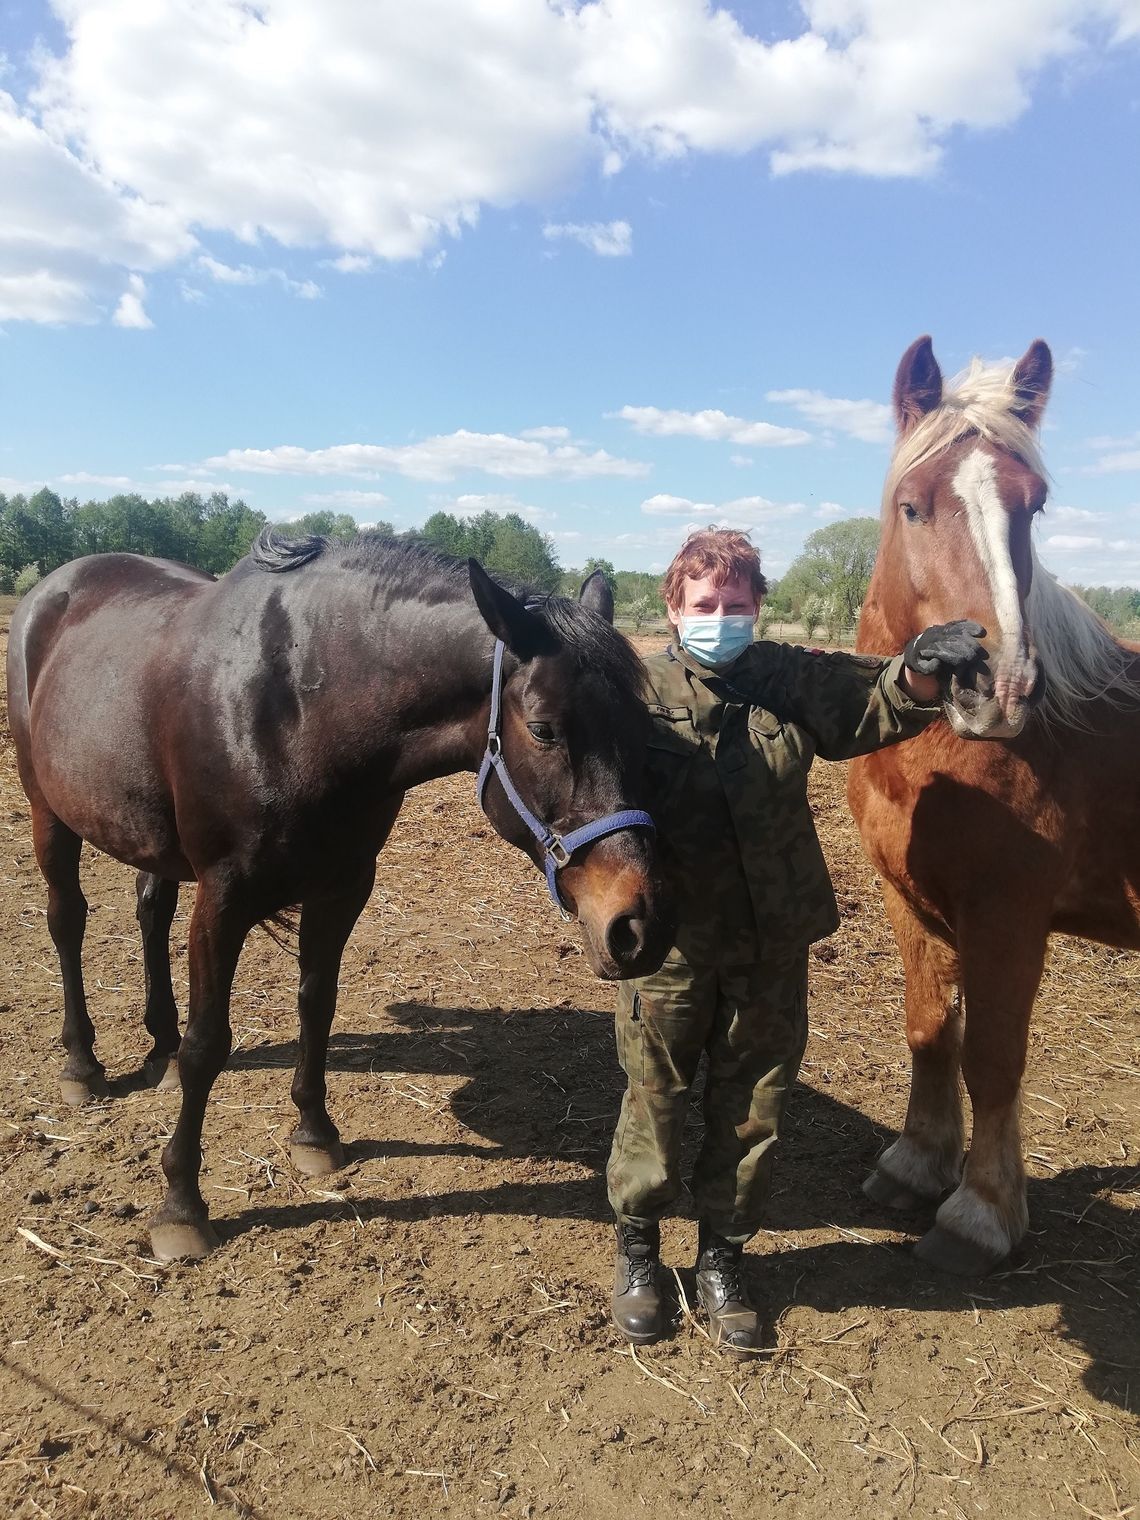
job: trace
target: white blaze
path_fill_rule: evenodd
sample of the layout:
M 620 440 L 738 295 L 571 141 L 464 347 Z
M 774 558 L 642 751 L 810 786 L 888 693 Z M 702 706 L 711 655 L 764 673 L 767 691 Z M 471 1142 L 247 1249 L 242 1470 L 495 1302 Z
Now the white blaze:
M 979 446 L 964 459 L 954 476 L 953 489 L 965 506 L 971 535 L 987 580 L 1001 635 L 1001 646 L 995 678 L 995 695 L 1008 716 L 1011 703 L 1020 702 L 1032 687 L 1035 672 L 1028 652 L 1019 590 L 1010 550 L 1010 515 L 1001 501 L 994 458 Z

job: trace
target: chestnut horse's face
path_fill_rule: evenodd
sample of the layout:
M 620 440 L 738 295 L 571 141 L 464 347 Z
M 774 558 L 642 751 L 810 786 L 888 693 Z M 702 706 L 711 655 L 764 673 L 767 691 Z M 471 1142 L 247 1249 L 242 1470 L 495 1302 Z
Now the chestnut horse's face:
M 1046 503 L 1047 481 L 1026 455 L 1036 459 L 1036 449 L 1027 446 L 1023 455 L 965 424 L 959 437 L 930 453 L 910 447 L 916 463 L 907 469 L 907 438 L 912 428 L 937 426 L 937 419 L 925 420 L 941 404 L 941 377 L 926 338 L 904 356 L 894 392 L 901 436 L 885 502 L 881 564 L 891 569 L 873 589 L 881 611 L 888 612 L 902 641 L 929 625 L 962 618 L 975 619 L 986 629 L 987 664 L 962 682 L 954 678 L 945 703 L 946 716 L 959 737 L 996 739 L 1016 736 L 1043 695 L 1045 685 L 1026 611 L 1033 571 L 1032 518 Z M 1038 342 L 1012 372 L 1009 443 L 1018 441 L 1018 428 L 1027 442 L 1044 406 L 1051 372 L 1049 350 Z

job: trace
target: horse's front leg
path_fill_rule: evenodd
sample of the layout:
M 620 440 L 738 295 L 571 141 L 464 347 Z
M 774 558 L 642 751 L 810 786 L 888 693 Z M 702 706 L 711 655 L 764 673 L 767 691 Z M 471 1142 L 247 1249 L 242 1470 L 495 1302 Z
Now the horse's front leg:
M 985 1273 L 1000 1264 L 1025 1235 L 1028 1225 L 1025 1172 L 1021 1144 L 1019 1094 L 1025 1064 L 1029 1022 L 1044 963 L 1048 926 L 1023 917 L 1012 934 L 1008 911 L 991 904 L 988 914 L 973 906 L 958 932 L 965 1010 L 962 1070 L 973 1111 L 971 1143 L 962 1181 L 938 1211 L 934 1228 L 919 1242 L 915 1252 L 923 1260 L 942 1269 L 967 1274 Z
M 152 1039 L 152 1048 L 145 1059 L 144 1068 L 148 1082 L 164 1091 L 178 1089 L 176 1059 L 179 1043 L 178 1012 L 172 985 L 169 954 L 170 929 L 177 906 L 179 883 L 147 872 L 139 872 L 136 880 L 137 914 L 142 938 L 145 976 L 145 1026 Z
M 884 897 L 905 969 L 906 1035 L 911 1054 L 911 1090 L 904 1128 L 898 1139 L 884 1151 L 864 1184 L 865 1193 L 878 1204 L 910 1210 L 936 1200 L 957 1186 L 962 1172 L 964 1133 L 959 1077 L 962 1018 L 957 996 L 958 960 L 951 946 L 930 934 L 897 889 L 884 881 Z
M 178 1066 L 182 1095 L 181 1108 L 175 1130 L 162 1155 L 162 1165 L 168 1184 L 166 1198 L 151 1223 L 150 1236 L 155 1257 L 161 1261 L 205 1256 L 218 1242 L 200 1191 L 201 1137 L 205 1109 L 213 1083 L 228 1059 L 232 1041 L 229 1016 L 231 986 L 242 945 L 252 923 L 238 890 L 208 878 L 200 881 L 189 928 L 188 947 L 190 994 L 187 1028 L 178 1050 Z
M 299 1112 L 299 1123 L 289 1139 L 290 1156 L 297 1170 L 308 1176 L 323 1176 L 343 1166 L 345 1160 L 338 1130 L 327 1112 L 326 1066 L 328 1042 L 337 996 L 340 965 L 345 944 L 371 892 L 375 877 L 375 861 L 372 857 L 349 874 L 335 889 L 305 898 L 302 908 L 299 935 L 299 1057 L 290 1094 Z

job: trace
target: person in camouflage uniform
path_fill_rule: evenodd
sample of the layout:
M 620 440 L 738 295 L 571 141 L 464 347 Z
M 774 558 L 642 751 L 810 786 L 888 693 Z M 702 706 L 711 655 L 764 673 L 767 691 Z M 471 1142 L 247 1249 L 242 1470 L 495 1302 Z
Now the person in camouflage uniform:
M 953 624 L 925 631 L 897 658 L 813 651 L 751 638 L 765 584 L 757 552 L 744 533 L 712 529 L 692 534 L 668 570 L 663 588 L 675 638 L 669 649 L 645 659 L 652 729 L 648 759 L 649 800 L 679 918 L 674 944 L 657 973 L 621 983 L 616 1029 L 619 1058 L 628 1080 L 606 1175 L 617 1224 L 613 1322 L 631 1342 L 657 1340 L 663 1328 L 659 1284 L 659 1218 L 681 1192 L 680 1143 L 690 1092 L 702 1053 L 708 1054 L 703 1138 L 691 1182 L 700 1221 L 696 1287 L 718 1343 L 743 1356 L 756 1346 L 759 1322 L 741 1277 L 741 1248 L 760 1226 L 782 1119 L 807 1038 L 807 950 L 839 926 L 838 908 L 807 800 L 807 774 L 815 756 L 841 761 L 914 736 L 938 714 L 940 683 L 982 658 L 978 624 Z

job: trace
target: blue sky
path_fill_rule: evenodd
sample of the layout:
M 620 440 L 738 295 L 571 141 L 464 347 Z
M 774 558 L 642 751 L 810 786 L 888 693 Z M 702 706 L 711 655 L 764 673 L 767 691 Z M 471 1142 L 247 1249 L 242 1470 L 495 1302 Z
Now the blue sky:
M 335 0 L 210 1 L 158 7 L 137 0 L 8 1 L 0 37 L 0 178 L 6 211 L 0 233 L 0 490 L 53 487 L 84 499 L 122 490 L 228 489 L 275 518 L 325 506 L 410 527 L 433 511 L 520 510 L 553 538 L 564 565 L 600 554 L 629 569 L 663 567 L 693 521 L 748 526 L 777 575 L 816 526 L 877 509 L 891 436 L 886 404 L 899 355 L 927 331 L 948 375 L 972 356 L 1015 357 L 1040 335 L 1059 365 L 1043 441 L 1054 489 L 1038 542 L 1043 560 L 1068 580 L 1140 584 L 1140 4 L 1135 0 L 836 0 L 713 7 L 699 0 L 418 0 L 415 6 Z

